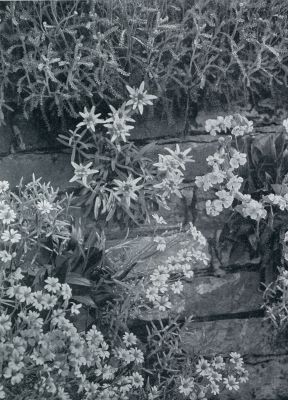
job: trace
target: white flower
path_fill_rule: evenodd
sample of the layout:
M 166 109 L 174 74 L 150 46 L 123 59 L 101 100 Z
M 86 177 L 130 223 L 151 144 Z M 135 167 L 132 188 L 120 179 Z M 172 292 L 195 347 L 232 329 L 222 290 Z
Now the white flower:
M 183 290 L 183 284 L 179 281 L 174 283 L 171 285 L 171 288 L 172 292 L 176 294 L 180 294 Z
M 159 251 L 163 251 L 161 252 L 165 251 L 166 247 L 166 243 L 165 238 L 158 236 L 154 238 L 154 242 L 157 243 L 157 250 Z
M 107 134 L 108 134 L 112 137 L 110 139 L 112 143 L 117 139 L 122 140 L 125 142 L 127 141 L 127 137 L 131 135 L 130 134 L 129 131 L 135 128 L 131 125 L 127 125 L 125 120 L 121 118 L 120 119 L 118 115 L 115 115 L 112 122 L 110 123 L 105 123 L 105 127 L 108 129 Z
M 195 386 L 194 379 L 192 378 L 186 378 L 180 377 L 180 381 L 181 383 L 179 387 L 179 392 L 185 396 L 188 396 L 193 390 Z
M 42 215 L 49 214 L 54 210 L 54 205 L 50 202 L 48 200 L 44 199 L 45 200 L 40 200 L 40 201 L 36 203 L 36 207 L 40 212 Z
M 8 208 L 7 208 L 2 211 L 0 211 L 0 221 L 1 219 L 4 224 L 9 224 L 15 221 L 16 217 L 16 214 L 12 209 Z
M 163 311 L 163 312 L 172 307 L 172 305 L 167 296 L 161 296 L 155 303 L 155 307 L 159 309 L 159 311 Z
M 223 382 L 228 390 L 232 391 L 233 390 L 238 390 L 239 388 L 239 384 L 236 379 L 236 378 L 231 375 L 228 375 L 228 377 L 223 379 Z
M 123 340 L 126 346 L 129 347 L 136 344 L 137 342 L 137 337 L 132 333 L 130 333 L 126 332 L 123 337 Z
M 60 290 L 61 286 L 58 279 L 53 277 L 48 277 L 45 281 L 46 285 L 44 287 L 47 291 L 52 293 L 56 293 Z
M 185 163 L 190 162 L 194 162 L 193 158 L 190 156 L 187 155 L 191 152 L 192 148 L 189 148 L 183 151 L 181 151 L 179 146 L 177 143 L 175 151 L 172 150 L 168 148 L 165 148 L 171 155 L 179 164 L 180 167 L 185 170 Z
M 18 233 L 19 232 L 13 229 L 9 229 L 11 230 L 6 230 L 2 233 L 1 238 L 4 242 L 6 242 L 10 241 L 12 243 L 18 243 L 21 239 L 21 235 Z
M 209 374 L 210 370 L 210 363 L 206 360 L 203 358 L 201 358 L 196 365 L 196 371 L 200 376 L 204 376 Z
M 229 189 L 231 191 L 238 192 L 240 189 L 243 182 L 243 178 L 235 175 L 233 175 L 229 180 L 226 185 L 227 189 Z
M 131 382 L 134 387 L 138 388 L 142 387 L 144 383 L 144 379 L 143 378 L 138 372 L 134 372 L 131 377 Z
M 251 200 L 242 203 L 242 205 L 238 207 L 241 213 L 242 213 L 244 217 L 248 217 L 248 215 L 251 219 L 256 220 L 265 219 L 267 215 L 267 211 L 264 208 L 263 204 L 255 200 L 251 199 Z
M 4 193 L 5 192 L 9 189 L 9 185 L 8 181 L 0 181 L 0 194 Z
M 222 204 L 224 208 L 228 208 L 232 205 L 234 198 L 231 194 L 231 193 L 224 190 L 223 190 L 216 192 L 216 196 L 222 201 Z
M 72 167 L 73 165 L 74 171 L 74 175 L 69 181 L 69 182 L 73 182 L 75 181 L 80 182 L 85 186 L 87 187 L 87 178 L 91 175 L 98 173 L 99 171 L 95 169 L 90 169 L 91 165 L 92 167 L 92 162 L 90 162 L 84 166 L 81 162 L 79 165 L 74 162 L 71 162 Z
M 105 121 L 104 120 L 99 118 L 99 116 L 102 114 L 95 114 L 95 106 L 93 106 L 89 112 L 85 106 L 84 111 L 79 113 L 80 115 L 83 119 L 83 121 L 77 124 L 77 127 L 86 126 L 86 127 L 94 132 L 95 132 L 95 125 L 100 124 L 101 124 Z
M 80 304 L 78 304 L 72 303 L 70 311 L 72 315 L 76 315 L 80 314 L 80 313 L 79 309 L 83 306 Z
M 2 250 L 1 252 L 0 250 L 0 260 L 5 263 L 11 261 L 13 257 L 13 254 L 8 253 L 6 250 Z
M 69 285 L 65 283 L 61 285 L 61 294 L 64 300 L 69 300 L 72 296 L 72 291 Z
M 162 216 L 160 216 L 157 214 L 152 214 L 152 216 L 155 220 L 157 224 L 164 224 L 166 225 L 167 223 Z
M 151 105 L 153 104 L 151 100 L 157 99 L 157 97 L 153 95 L 149 95 L 145 89 L 144 91 L 144 81 L 143 81 L 140 86 L 139 88 L 131 88 L 130 86 L 126 85 L 126 87 L 129 93 L 129 97 L 132 99 L 127 102 L 127 106 L 132 105 L 132 110 L 138 109 L 141 115 L 142 113 L 143 115 L 143 106 L 147 105 Z
M 124 200 L 129 208 L 132 200 L 137 200 L 138 196 L 136 193 L 138 190 L 142 188 L 142 185 L 137 186 L 137 184 L 142 178 L 140 177 L 133 179 L 132 175 L 129 175 L 126 180 L 127 181 L 122 181 L 115 179 L 112 181 L 118 186 L 114 187 L 114 194 L 118 199 L 118 196 L 123 196 Z
M 233 149 L 232 156 L 232 157 L 229 162 L 232 168 L 235 169 L 239 168 L 240 165 L 245 165 L 245 164 L 247 161 L 247 156 L 245 153 L 241 153 Z
M 160 299 L 159 290 L 156 286 L 152 286 L 147 289 L 146 294 L 147 299 L 152 302 L 158 301 Z
M 283 120 L 282 126 L 283 125 L 286 131 L 287 134 L 288 132 L 288 119 L 284 119 L 286 120 Z

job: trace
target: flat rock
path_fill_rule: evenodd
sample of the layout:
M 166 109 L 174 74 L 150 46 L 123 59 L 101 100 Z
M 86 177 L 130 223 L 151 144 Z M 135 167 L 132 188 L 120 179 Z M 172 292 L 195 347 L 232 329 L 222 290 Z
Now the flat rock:
M 255 272 L 242 272 L 229 274 L 228 273 L 221 277 L 207 276 L 196 276 L 192 282 L 185 284 L 184 290 L 185 304 L 185 315 L 202 316 L 243 312 L 255 310 L 260 308 L 263 302 L 263 293 L 259 292 L 260 278 L 259 273 Z
M 69 181 L 73 175 L 73 170 L 70 163 L 70 154 L 62 153 L 47 154 L 45 153 L 24 153 L 20 154 L 15 154 L 1 158 L 0 159 L 0 180 L 8 180 L 12 188 L 19 184 L 20 179 L 23 177 L 25 182 L 29 182 L 32 178 L 33 172 L 37 178 L 42 177 L 43 181 L 46 182 L 50 181 L 55 188 L 59 187 L 62 190 L 70 186 Z
M 191 322 L 187 328 L 187 333 L 182 336 L 184 348 L 189 352 L 194 352 L 201 349 L 202 355 L 221 354 L 227 355 L 232 351 L 236 351 L 243 355 L 255 356 L 256 355 L 261 356 L 270 355 L 287 354 L 287 337 L 276 341 L 271 333 L 269 324 L 261 318 L 248 318 L 244 319 L 236 318 L 234 319 L 226 319 L 203 322 Z

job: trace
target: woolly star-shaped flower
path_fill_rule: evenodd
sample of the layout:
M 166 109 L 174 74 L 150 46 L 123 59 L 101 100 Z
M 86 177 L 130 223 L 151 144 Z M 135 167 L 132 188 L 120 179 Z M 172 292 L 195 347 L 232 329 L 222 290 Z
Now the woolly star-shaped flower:
M 95 106 L 92 106 L 91 110 L 89 111 L 88 112 L 87 107 L 84 108 L 84 112 L 81 112 L 79 113 L 80 115 L 83 119 L 83 121 L 77 124 L 77 127 L 86 126 L 86 127 L 94 132 L 95 132 L 95 126 L 104 122 L 104 120 L 98 117 L 102 114 L 95 114 Z
M 91 165 L 92 167 L 92 162 L 90 162 L 84 166 L 81 162 L 79 165 L 74 162 L 71 162 L 72 167 L 73 165 L 74 171 L 74 175 L 70 180 L 69 182 L 79 182 L 83 183 L 83 185 L 87 187 L 87 178 L 91 175 L 98 173 L 99 171 L 95 169 L 90 169 Z
M 138 109 L 141 115 L 143 114 L 143 107 L 146 105 L 153 105 L 152 100 L 156 99 L 158 97 L 156 96 L 147 94 L 147 91 L 143 89 L 145 84 L 143 80 L 139 88 L 133 88 L 127 85 L 126 86 L 127 89 L 129 93 L 130 99 L 126 104 L 128 105 L 126 106 L 132 105 L 132 110 Z
M 116 140 L 118 139 L 122 140 L 126 143 L 126 137 L 130 136 L 130 135 L 129 131 L 133 129 L 134 127 L 130 125 L 127 125 L 124 119 L 119 117 L 117 114 L 115 114 L 111 123 L 105 124 L 105 126 L 108 130 L 108 132 L 107 132 L 111 137 L 110 139 L 112 143 Z M 113 118 L 109 119 L 112 120 L 112 119 Z
M 194 162 L 193 158 L 190 156 L 188 156 L 192 149 L 190 148 L 187 149 L 183 151 L 180 150 L 180 147 L 177 143 L 175 151 L 172 150 L 168 148 L 165 148 L 171 155 L 174 159 L 178 161 L 180 167 L 184 170 L 185 170 L 185 163 L 190 162 Z
M 131 198 L 133 200 L 137 200 L 138 196 L 136 193 L 138 190 L 142 188 L 142 185 L 137 186 L 137 183 L 142 179 L 141 177 L 134 179 L 133 179 L 132 175 L 129 175 L 126 181 L 121 181 L 116 179 L 115 178 L 113 182 L 117 185 L 114 189 L 114 195 L 115 195 L 117 199 L 119 195 L 124 197 L 125 200 L 128 207 L 130 207 L 131 202 Z

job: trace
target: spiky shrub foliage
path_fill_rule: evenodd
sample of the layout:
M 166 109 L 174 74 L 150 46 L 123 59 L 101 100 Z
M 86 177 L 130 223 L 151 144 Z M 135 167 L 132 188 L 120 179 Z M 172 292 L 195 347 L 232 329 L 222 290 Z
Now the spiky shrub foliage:
M 27 118 L 34 109 L 41 109 L 48 124 L 48 115 L 64 117 L 71 116 L 77 119 L 80 101 L 92 105 L 121 102 L 125 95 L 125 84 L 137 84 L 144 79 L 150 90 L 158 93 L 163 109 L 171 117 L 172 104 L 177 105 L 188 116 L 192 105 L 204 99 L 216 100 L 220 98 L 222 102 L 245 101 L 250 97 L 255 101 L 263 96 L 273 95 L 276 87 L 286 86 L 287 34 L 287 3 L 279 0 L 264 1 L 260 0 L 232 1 L 192 0 L 184 2 L 180 0 L 138 0 L 62 1 L 46 0 L 48 1 L 6 2 L 2 4 L 1 17 L 0 73 L 1 89 L 0 95 L 1 119 L 3 119 L 3 110 L 17 99 Z

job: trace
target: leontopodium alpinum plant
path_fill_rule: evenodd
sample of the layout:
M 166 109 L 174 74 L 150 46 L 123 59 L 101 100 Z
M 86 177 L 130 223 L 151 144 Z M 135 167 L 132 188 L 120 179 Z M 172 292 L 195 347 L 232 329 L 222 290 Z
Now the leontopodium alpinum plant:
M 127 86 L 129 100 L 121 105 L 119 110 L 110 105 L 110 112 L 105 120 L 98 112 L 97 114 L 94 105 L 89 111 L 86 107 L 80 115 L 83 119 L 68 136 L 60 135 L 60 141 L 72 149 L 71 163 L 74 169 L 74 175 L 70 181 L 79 183 L 82 187 L 81 193 L 78 197 L 78 204 L 85 207 L 85 211 L 87 215 L 93 210 L 95 219 L 101 216 L 109 222 L 113 217 L 120 222 L 128 218 L 136 223 L 148 221 L 150 213 L 161 206 L 168 209 L 167 200 L 173 195 L 181 197 L 181 187 L 184 177 L 185 163 L 193 161 L 188 148 L 182 152 L 178 144 L 175 151 L 167 148 L 167 155 L 159 154 L 159 162 L 155 163 L 145 156 L 151 145 L 139 149 L 133 142 L 129 142 L 130 133 L 134 126 L 135 120 L 133 116 L 138 114 L 142 115 L 144 107 L 151 104 L 157 97 L 146 92 L 144 81 L 138 89 Z

